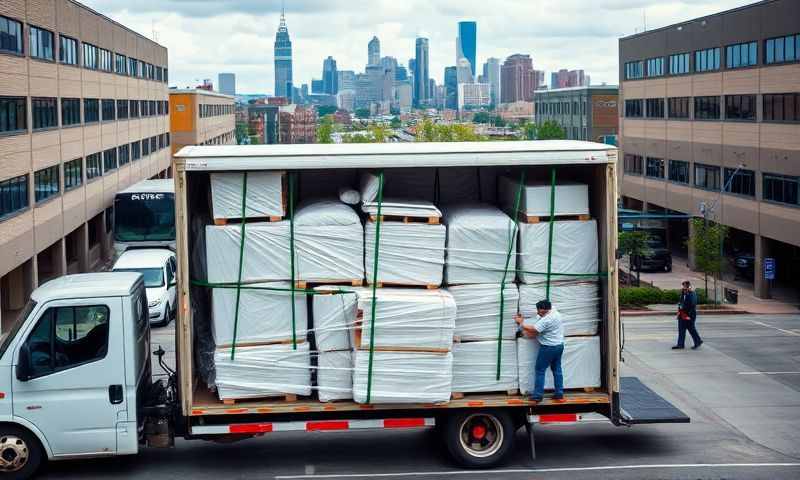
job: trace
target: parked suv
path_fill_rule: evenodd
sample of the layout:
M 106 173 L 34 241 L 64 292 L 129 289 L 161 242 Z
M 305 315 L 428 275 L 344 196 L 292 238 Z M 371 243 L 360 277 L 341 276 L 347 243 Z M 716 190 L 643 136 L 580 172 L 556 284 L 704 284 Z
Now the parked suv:
M 151 324 L 165 326 L 175 317 L 176 309 L 176 260 L 175 253 L 167 249 L 134 249 L 125 251 L 117 260 L 112 270 L 117 271 L 137 272 L 143 274 L 149 310 L 149 319 Z

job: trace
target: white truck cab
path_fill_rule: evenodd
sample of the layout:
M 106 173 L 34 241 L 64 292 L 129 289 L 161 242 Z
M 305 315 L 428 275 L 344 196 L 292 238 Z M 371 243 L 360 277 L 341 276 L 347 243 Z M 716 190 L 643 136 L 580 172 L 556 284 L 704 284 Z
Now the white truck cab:
M 53 459 L 137 453 L 142 401 L 151 383 L 151 371 L 148 308 L 142 276 L 137 273 L 92 273 L 65 276 L 46 283 L 34 291 L 29 302 L 0 344 L 0 471 L 4 478 L 28 478 L 44 458 Z

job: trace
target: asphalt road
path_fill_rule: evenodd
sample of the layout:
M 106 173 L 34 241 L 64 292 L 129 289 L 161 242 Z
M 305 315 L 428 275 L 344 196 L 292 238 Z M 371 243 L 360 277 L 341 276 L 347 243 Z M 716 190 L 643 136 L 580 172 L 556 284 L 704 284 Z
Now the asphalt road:
M 65 479 L 125 478 L 226 479 L 424 478 L 591 479 L 800 479 L 800 315 L 767 317 L 739 316 L 701 317 L 697 325 L 706 343 L 698 350 L 671 351 L 675 336 L 674 319 L 666 317 L 626 318 L 623 375 L 635 375 L 691 416 L 692 424 L 615 427 L 608 423 L 536 428 L 537 460 L 531 460 L 526 436 L 520 431 L 514 453 L 505 467 L 489 472 L 459 470 L 447 460 L 431 431 L 422 430 L 389 432 L 373 431 L 349 433 L 281 433 L 228 445 L 205 442 L 178 440 L 174 450 L 145 450 L 136 457 L 54 463 L 45 468 L 42 478 Z M 170 327 L 153 331 L 154 345 L 160 342 L 174 359 Z

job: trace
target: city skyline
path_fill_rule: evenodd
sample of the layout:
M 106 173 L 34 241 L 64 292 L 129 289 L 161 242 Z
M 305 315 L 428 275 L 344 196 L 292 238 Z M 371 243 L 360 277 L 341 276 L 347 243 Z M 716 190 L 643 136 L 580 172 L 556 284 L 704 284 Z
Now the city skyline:
M 558 11 L 540 15 L 543 2 L 537 0 L 521 4 L 509 0 L 496 2 L 490 11 L 476 1 L 444 1 L 433 4 L 412 0 L 401 4 L 380 0 L 364 9 L 363 2 L 327 2 L 308 0 L 286 4 L 286 15 L 293 46 L 293 81 L 297 87 L 320 76 L 320 64 L 329 55 L 336 59 L 340 70 L 364 71 L 366 45 L 374 35 L 381 40 L 381 56 L 395 56 L 403 66 L 408 67 L 407 59 L 414 57 L 416 36 L 429 38 L 430 74 L 440 86 L 443 82 L 444 67 L 453 65 L 459 21 L 471 20 L 478 23 L 476 72 L 490 56 L 503 60 L 513 53 L 529 53 L 536 69 L 550 73 L 561 68 L 586 70 L 594 82 L 618 83 L 617 54 L 618 38 L 641 31 L 645 18 L 650 29 L 752 3 L 748 0 L 717 0 L 686 5 L 682 0 L 660 2 L 653 0 L 602 0 L 590 6 L 579 0 L 560 1 Z M 220 71 L 236 73 L 238 92 L 271 94 L 274 90 L 274 69 L 273 46 L 281 8 L 281 1 L 255 2 L 240 0 L 191 7 L 177 0 L 134 2 L 130 0 L 84 0 L 85 4 L 132 28 L 148 38 L 154 38 L 170 50 L 170 84 L 182 88 L 195 86 L 205 78 L 215 78 Z M 564 25 L 556 30 L 551 25 Z M 515 12 L 509 16 L 499 12 Z

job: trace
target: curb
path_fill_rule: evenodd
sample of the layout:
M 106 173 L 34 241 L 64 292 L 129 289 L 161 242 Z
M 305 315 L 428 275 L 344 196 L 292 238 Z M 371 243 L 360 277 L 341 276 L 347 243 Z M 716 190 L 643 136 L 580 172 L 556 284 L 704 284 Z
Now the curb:
M 620 310 L 620 316 L 625 317 L 636 317 L 659 316 L 674 316 L 678 314 L 674 312 L 653 310 Z M 726 310 L 698 310 L 698 315 L 735 315 L 754 314 L 750 311 L 730 309 L 732 310 Z

